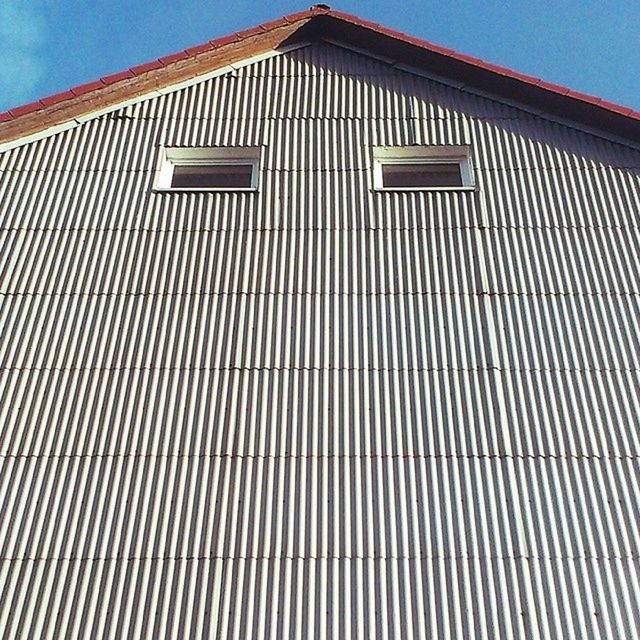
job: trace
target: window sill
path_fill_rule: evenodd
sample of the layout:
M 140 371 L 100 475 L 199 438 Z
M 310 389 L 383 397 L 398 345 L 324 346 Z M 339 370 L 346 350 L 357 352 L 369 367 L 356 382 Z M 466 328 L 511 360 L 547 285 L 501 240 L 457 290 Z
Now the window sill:
M 198 188 L 176 187 L 154 187 L 151 191 L 159 193 L 215 193 L 238 192 L 256 192 L 258 191 L 257 187 L 220 187 Z
M 377 187 L 373 188 L 373 191 L 380 192 L 472 192 L 477 190 L 477 186 L 469 185 L 467 186 L 443 187 Z

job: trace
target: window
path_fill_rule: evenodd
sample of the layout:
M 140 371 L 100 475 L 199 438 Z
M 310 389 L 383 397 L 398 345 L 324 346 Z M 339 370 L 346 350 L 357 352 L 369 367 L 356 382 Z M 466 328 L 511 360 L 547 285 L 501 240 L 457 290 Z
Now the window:
M 154 187 L 159 190 L 176 191 L 244 191 L 257 189 L 259 149 L 254 147 L 199 148 L 164 148 Z
M 374 187 L 378 190 L 454 190 L 473 188 L 469 162 L 469 149 L 465 146 L 452 145 L 448 146 L 375 147 L 373 151 L 374 159 Z

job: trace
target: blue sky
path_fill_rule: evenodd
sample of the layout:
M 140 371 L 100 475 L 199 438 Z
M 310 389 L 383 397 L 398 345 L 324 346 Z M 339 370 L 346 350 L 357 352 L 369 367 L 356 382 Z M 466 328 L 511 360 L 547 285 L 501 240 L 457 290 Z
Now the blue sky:
M 273 0 L 264 3 L 256 0 L 93 0 L 0 0 L 0 111 L 33 100 L 237 30 L 308 7 L 311 1 Z M 507 2 L 400 0 L 339 0 L 333 7 L 463 52 L 640 110 L 640 0 L 619 0 L 536 0 Z

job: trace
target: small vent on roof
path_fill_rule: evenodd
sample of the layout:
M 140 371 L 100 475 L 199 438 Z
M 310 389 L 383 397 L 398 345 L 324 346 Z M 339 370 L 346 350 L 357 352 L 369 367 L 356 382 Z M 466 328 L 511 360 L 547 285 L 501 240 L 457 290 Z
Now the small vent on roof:
M 310 6 L 310 11 L 317 10 L 329 10 L 332 8 L 327 4 L 319 3 L 321 4 L 315 4 Z

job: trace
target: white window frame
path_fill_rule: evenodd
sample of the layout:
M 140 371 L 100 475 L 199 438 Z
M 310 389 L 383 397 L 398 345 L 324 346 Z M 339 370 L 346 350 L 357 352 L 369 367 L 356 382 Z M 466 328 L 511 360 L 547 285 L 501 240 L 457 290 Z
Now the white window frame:
M 153 189 L 157 191 L 182 192 L 245 192 L 254 191 L 258 189 L 260 152 L 260 147 L 163 147 L 160 154 L 159 166 L 157 170 Z M 180 187 L 172 186 L 174 170 L 176 166 L 195 166 L 248 165 L 252 165 L 251 185 L 247 187 Z
M 373 147 L 373 170 L 374 190 L 379 191 L 468 191 L 476 189 L 470 159 L 470 147 L 466 145 L 437 145 L 417 146 L 387 147 Z M 385 187 L 383 180 L 383 166 L 397 164 L 438 164 L 445 163 L 458 164 L 460 169 L 462 185 L 455 186 L 419 186 L 415 187 L 391 186 Z

